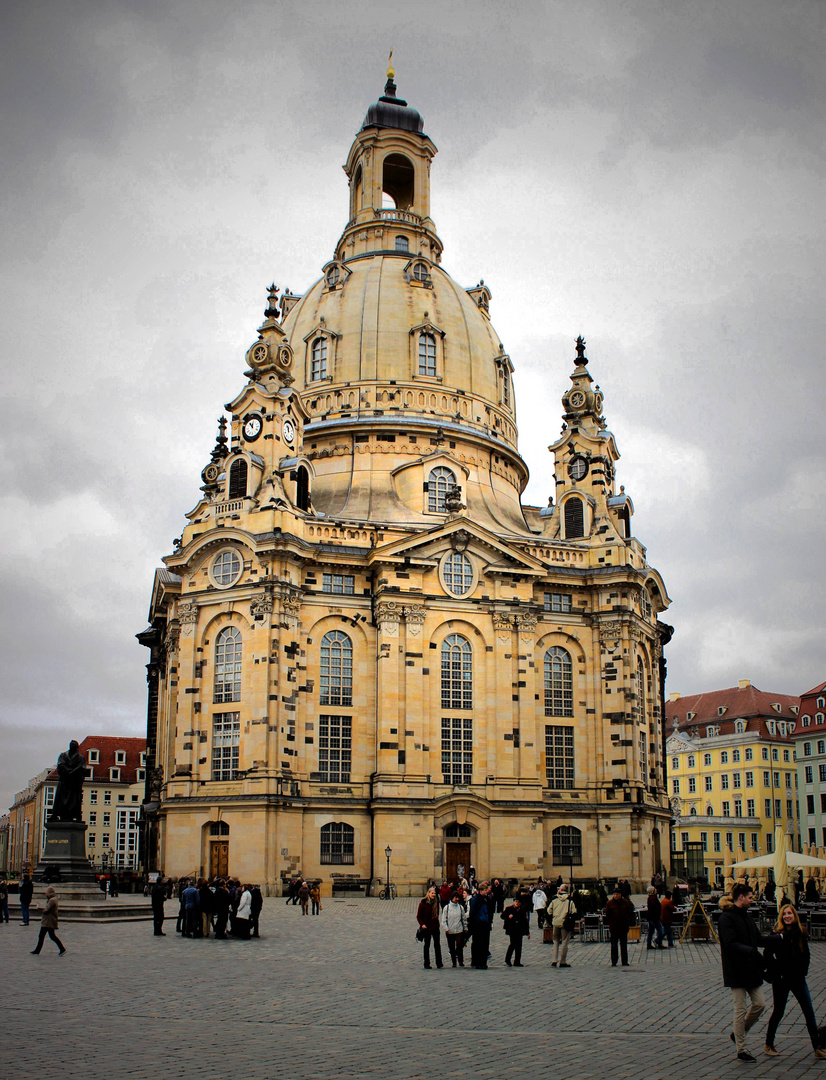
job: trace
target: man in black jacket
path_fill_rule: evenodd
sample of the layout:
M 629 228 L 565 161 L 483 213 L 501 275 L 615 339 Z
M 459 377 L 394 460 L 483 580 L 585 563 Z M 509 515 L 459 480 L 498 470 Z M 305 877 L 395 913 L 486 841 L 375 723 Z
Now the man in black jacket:
M 512 904 L 504 910 L 500 917 L 504 920 L 504 929 L 509 938 L 509 945 L 506 952 L 505 962 L 507 966 L 512 966 L 522 967 L 521 956 L 523 937 L 530 937 L 528 917 L 523 907 L 521 896 L 517 896 Z
M 724 985 L 732 989 L 734 1009 L 734 1028 L 730 1038 L 736 1043 L 738 1059 L 749 1062 L 757 1060 L 746 1050 L 745 1034 L 757 1021 L 765 1007 L 765 996 L 762 988 L 763 962 L 759 947 L 765 943 L 748 911 L 754 900 L 753 887 L 739 882 L 733 887 L 730 900 L 725 897 L 720 901 L 719 933 Z M 751 1001 L 747 1010 L 747 997 Z

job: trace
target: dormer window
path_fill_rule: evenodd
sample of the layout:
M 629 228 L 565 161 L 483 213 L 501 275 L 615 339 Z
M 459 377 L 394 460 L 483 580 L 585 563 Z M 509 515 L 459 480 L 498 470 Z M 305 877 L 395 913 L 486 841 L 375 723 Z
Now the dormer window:
M 694 719 L 695 715 L 696 717 L 696 712 L 689 711 L 686 715 L 686 721 L 689 722 Z
M 737 720 L 735 723 L 735 733 L 742 733 L 746 731 L 746 722 L 743 720 Z
M 429 270 L 427 265 L 423 262 L 416 262 L 413 267 L 413 278 L 417 281 L 423 283 L 427 282 L 429 279 Z
M 121 772 L 120 768 L 113 767 L 109 769 L 109 776 L 111 781 L 120 781 L 121 776 Z
M 427 486 L 428 502 L 427 507 L 429 512 L 446 513 L 445 501 L 448 490 L 456 484 L 456 476 L 450 469 L 443 467 L 436 467 L 429 474 Z
M 338 284 L 340 277 L 340 271 L 338 265 L 333 265 L 326 271 L 326 282 L 328 287 L 332 289 Z
M 95 749 L 88 749 L 88 760 L 89 764 L 99 764 L 99 750 Z
M 771 707 L 775 712 L 779 713 L 781 712 L 782 706 L 778 703 L 773 703 L 772 702 Z
M 436 340 L 435 335 L 427 332 L 423 332 L 419 335 L 418 358 L 418 374 L 432 377 L 436 377 Z
M 126 765 L 126 752 L 119 750 L 115 752 L 115 765 Z
M 718 725 L 710 725 L 706 727 L 706 737 L 713 737 L 719 735 L 720 729 Z
M 320 381 L 326 379 L 328 374 L 327 361 L 327 342 L 325 337 L 317 337 L 313 342 L 311 350 L 311 369 L 310 373 L 311 381 Z
M 804 714 L 802 718 L 802 727 L 809 727 L 811 722 L 811 718 L 808 714 Z
M 790 710 L 796 717 L 799 713 L 799 706 L 797 705 L 792 705 L 790 706 Z
M 725 706 L 719 706 L 717 712 L 718 716 L 723 716 L 727 711 L 727 707 Z
M 819 709 L 826 707 L 826 698 L 822 697 L 818 697 L 816 704 Z
M 815 724 L 819 725 L 824 723 L 824 714 L 820 712 L 815 714 Z
M 409 252 L 409 242 L 407 236 L 397 235 L 395 238 L 395 250 L 398 252 Z
M 770 735 L 775 735 L 775 723 L 772 721 L 767 721 L 767 728 Z
M 145 767 L 146 763 L 146 759 L 147 757 L 146 752 L 141 752 L 140 755 L 140 765 Z

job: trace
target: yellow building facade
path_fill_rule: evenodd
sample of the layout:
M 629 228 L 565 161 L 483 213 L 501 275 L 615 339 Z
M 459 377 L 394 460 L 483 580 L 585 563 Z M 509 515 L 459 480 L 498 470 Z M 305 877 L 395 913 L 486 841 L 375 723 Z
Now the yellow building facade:
M 245 355 L 244 384 L 229 406 L 183 534 L 154 577 L 148 629 L 137 636 L 149 649 L 148 810 L 153 819 L 152 861 L 170 875 L 232 873 L 275 893 L 289 874 L 368 881 L 384 878 L 387 847 L 391 849 L 391 876 L 405 893 L 474 864 L 478 874 L 522 878 L 573 870 L 577 876 L 647 878 L 667 855 L 669 808 L 663 768 L 663 646 L 672 631 L 657 618 L 671 601 L 632 529 L 633 504 L 614 479 L 619 450 L 603 416 L 603 396 L 589 373 L 584 341 L 578 339 L 562 404 L 562 431 L 552 444 L 557 488 L 544 509 L 521 504 L 529 472 L 518 451 L 512 363 L 490 320 L 491 291 L 484 283 L 465 289 L 447 274 L 430 208 L 431 165 L 436 152 L 418 113 L 399 98 L 390 72 L 384 94 L 370 109 L 348 155 L 349 219 L 317 281 L 301 296 L 271 287 L 264 321 Z
M 674 815 L 672 851 L 683 851 L 687 841 L 704 845 L 706 875 L 711 883 L 722 884 L 725 864 L 772 851 L 776 826 L 781 824 L 791 837 L 795 850 L 800 850 L 798 793 L 793 735 L 799 726 L 799 698 L 760 691 L 744 679 L 736 687 L 689 696 L 671 695 L 666 705 L 669 733 L 666 745 L 671 802 Z

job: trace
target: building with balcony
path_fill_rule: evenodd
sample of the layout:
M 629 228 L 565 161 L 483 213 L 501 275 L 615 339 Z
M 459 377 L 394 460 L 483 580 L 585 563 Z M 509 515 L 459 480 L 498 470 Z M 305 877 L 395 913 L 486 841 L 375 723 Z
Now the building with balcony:
M 826 848 L 826 683 L 822 683 L 800 696 L 799 721 L 795 742 L 799 799 L 801 839 L 810 845 Z
M 729 850 L 737 859 L 772 852 L 775 826 L 781 824 L 792 837 L 796 849 L 799 843 L 798 794 L 794 736 L 800 725 L 798 697 L 761 692 L 744 678 L 736 687 L 689 696 L 671 694 L 666 705 L 668 772 L 673 821 L 671 853 L 683 850 L 688 842 L 701 842 L 706 853 L 705 874 L 711 882 L 722 883 L 724 865 L 730 861 Z
M 172 875 L 231 872 L 275 892 L 290 874 L 375 880 L 385 869 L 385 847 L 392 851 L 391 874 L 404 893 L 473 863 L 479 875 L 526 877 L 564 872 L 646 879 L 663 864 L 670 811 L 663 770 L 663 648 L 672 630 L 659 619 L 671 600 L 632 527 L 632 500 L 617 483 L 618 449 L 580 337 L 572 351 L 569 385 L 560 371 L 561 433 L 548 433 L 556 480 L 546 507 L 521 503 L 529 471 L 518 449 L 514 365 L 491 320 L 492 290 L 482 281 L 465 288 L 448 275 L 431 211 L 431 166 L 437 151 L 418 113 L 399 98 L 391 71 L 383 95 L 369 110 L 348 154 L 349 213 L 319 277 L 301 295 L 271 287 L 264 320 L 244 357 L 244 381 L 230 403 L 182 534 L 154 577 L 147 629 L 137 636 L 150 650 L 147 736 L 150 776 L 146 799 L 156 824 L 156 864 Z

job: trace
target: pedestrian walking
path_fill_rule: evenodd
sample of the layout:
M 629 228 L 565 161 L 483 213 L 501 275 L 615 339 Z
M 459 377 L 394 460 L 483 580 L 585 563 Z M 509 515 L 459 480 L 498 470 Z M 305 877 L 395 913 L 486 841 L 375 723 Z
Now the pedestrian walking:
M 248 940 L 250 936 L 251 924 L 251 912 L 252 898 L 249 884 L 245 884 L 242 889 L 233 926 L 233 932 L 235 936 L 243 940 Z
M 8 886 L 4 876 L 0 876 L 0 926 L 4 923 L 9 924 L 8 894 Z
M 259 938 L 259 927 L 260 917 L 263 906 L 263 897 L 259 885 L 256 884 L 251 887 L 251 912 L 250 916 L 251 926 L 251 936 L 255 938 Z
M 33 884 L 29 874 L 24 874 L 20 885 L 19 900 L 21 911 L 22 926 L 29 925 L 29 911 L 33 893 Z
M 302 881 L 297 896 L 298 900 L 300 903 L 302 916 L 308 915 L 310 893 L 310 889 L 306 882 Z
M 32 951 L 32 955 L 39 955 L 47 934 L 57 946 L 59 951 L 58 955 L 62 956 L 67 951 L 62 942 L 56 934 L 59 920 L 58 911 L 58 903 L 55 889 L 51 886 L 44 890 L 47 902 L 42 916 L 37 945 Z
M 674 948 L 673 931 L 673 920 L 675 909 L 671 891 L 667 889 L 664 892 L 663 898 L 660 902 L 660 919 L 664 936 L 668 943 L 668 948 Z
M 528 914 L 524 909 L 521 898 L 517 897 L 511 905 L 505 909 L 501 916 L 504 922 L 504 929 L 509 939 L 509 944 L 506 951 L 505 962 L 507 966 L 522 967 L 521 958 L 522 945 L 524 936 L 530 938 Z
M 532 903 L 533 909 L 536 913 L 537 925 L 537 930 L 542 930 L 544 926 L 548 901 L 547 895 L 545 892 L 543 884 L 539 883 L 535 888 L 532 895 Z
M 476 892 L 471 898 L 468 911 L 468 925 L 471 936 L 471 966 L 478 970 L 487 970 L 490 947 L 491 913 L 494 905 L 489 882 L 483 881 Z
M 431 886 L 418 905 L 416 918 L 422 934 L 424 969 L 430 969 L 430 945 L 432 940 L 436 968 L 443 968 L 440 937 L 439 904 L 435 886 Z
M 647 936 L 647 949 L 663 948 L 662 942 L 663 938 L 663 927 L 661 921 L 661 904 L 654 885 L 649 885 L 647 891 L 648 895 L 647 902 L 647 919 L 648 923 Z M 656 932 L 656 945 L 651 944 Z
M 164 906 L 167 889 L 162 875 L 159 875 L 151 890 L 151 902 L 153 914 L 154 932 L 154 936 L 166 936 L 163 930 L 164 914 Z
M 569 942 L 575 925 L 576 911 L 568 892 L 568 886 L 562 882 L 558 887 L 556 896 L 551 904 L 551 915 L 554 949 L 552 967 L 569 968 L 567 957 Z
M 505 889 L 503 885 L 498 879 L 494 879 L 491 888 L 491 893 L 495 903 L 495 911 L 501 914 L 504 909 Z
M 821 1048 L 819 1035 L 810 992 L 806 980 L 810 962 L 810 954 L 807 932 L 801 924 L 797 910 L 790 904 L 785 904 L 781 908 L 774 931 L 769 937 L 764 956 L 773 991 L 773 1010 L 768 1023 L 765 1046 L 765 1053 L 770 1056 L 778 1056 L 775 1044 L 775 1038 L 778 1027 L 784 1015 L 789 993 L 797 999 L 805 1020 L 815 1057 L 826 1060 L 826 1050 Z
M 310 890 L 311 910 L 311 914 L 315 916 L 319 914 L 322 906 L 321 903 L 321 895 L 319 883 L 317 881 Z
M 453 967 L 464 966 L 463 953 L 465 938 L 468 929 L 467 914 L 462 897 L 459 892 L 453 891 L 449 901 L 442 909 L 440 920 L 441 927 L 444 932 Z
M 183 936 L 192 938 L 200 936 L 200 919 L 199 894 L 195 884 L 190 882 L 182 893 L 182 900 L 184 911 L 184 929 Z
M 627 942 L 628 932 L 634 918 L 634 910 L 631 902 L 623 896 L 621 887 L 618 882 L 614 887 L 612 898 L 606 903 L 605 916 L 609 930 L 611 963 L 613 967 L 617 966 L 618 958 L 621 958 L 622 966 L 628 966 L 628 955 Z
M 730 897 L 723 897 L 719 904 L 721 912 L 718 927 L 721 951 L 723 983 L 732 990 L 734 1017 L 734 1026 L 730 1038 L 735 1042 L 738 1060 L 749 1062 L 757 1060 L 746 1049 L 745 1035 L 757 1021 L 766 1006 L 763 988 L 763 959 L 758 948 L 765 943 L 748 911 L 755 898 L 752 887 L 744 883 L 736 883 Z

